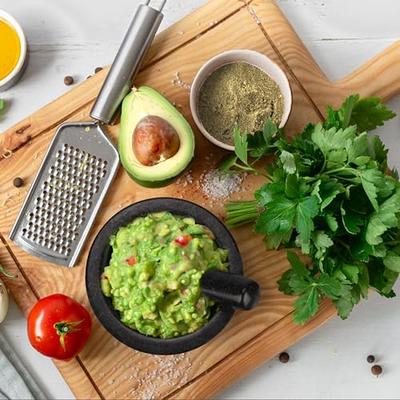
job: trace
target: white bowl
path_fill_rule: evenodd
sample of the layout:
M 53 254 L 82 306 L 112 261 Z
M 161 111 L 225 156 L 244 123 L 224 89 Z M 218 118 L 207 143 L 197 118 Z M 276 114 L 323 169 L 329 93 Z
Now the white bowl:
M 209 141 L 218 146 L 227 150 L 234 151 L 234 146 L 222 142 L 218 140 L 207 131 L 201 121 L 198 112 L 198 104 L 200 89 L 207 78 L 216 70 L 224 65 L 236 62 L 246 62 L 259 68 L 269 75 L 279 86 L 284 98 L 284 111 L 280 125 L 280 127 L 284 127 L 290 115 L 292 104 L 292 94 L 289 82 L 285 74 L 281 68 L 268 57 L 255 51 L 249 50 L 230 50 L 222 53 L 216 56 L 203 65 L 196 75 L 191 87 L 190 98 L 190 105 L 192 114 L 195 122 L 200 131 Z
M 23 73 L 27 63 L 27 43 L 26 38 L 22 29 L 18 22 L 9 14 L 3 10 L 0 9 L 0 18 L 8 22 L 16 31 L 18 35 L 20 41 L 21 47 L 20 56 L 16 66 L 15 67 L 12 72 L 1 80 L 0 81 L 0 91 L 4 91 L 12 86 L 19 80 Z

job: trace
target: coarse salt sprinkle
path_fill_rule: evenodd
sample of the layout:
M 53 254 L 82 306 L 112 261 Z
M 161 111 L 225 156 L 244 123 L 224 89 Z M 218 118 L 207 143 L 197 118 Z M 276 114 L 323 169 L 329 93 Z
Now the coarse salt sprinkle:
M 242 173 L 229 173 L 216 169 L 212 169 L 201 174 L 199 181 L 201 190 L 206 197 L 218 200 L 219 199 L 221 200 L 229 198 L 231 195 L 241 190 L 241 186 L 246 175 Z

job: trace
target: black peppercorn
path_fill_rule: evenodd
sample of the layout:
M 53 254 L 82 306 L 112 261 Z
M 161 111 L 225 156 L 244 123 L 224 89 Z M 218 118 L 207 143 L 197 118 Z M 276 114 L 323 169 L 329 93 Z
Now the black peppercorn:
M 283 363 L 287 363 L 289 361 L 290 357 L 288 353 L 286 352 L 282 352 L 279 356 L 279 361 Z
M 371 371 L 373 375 L 378 376 L 382 374 L 383 370 L 381 366 L 379 365 L 375 365 L 371 367 Z
M 72 76 L 65 76 L 64 79 L 64 84 L 68 86 L 72 85 L 74 82 L 74 80 Z
M 95 73 L 101 72 L 100 71 L 104 68 L 101 67 L 96 67 L 95 69 Z
M 13 181 L 13 185 L 17 188 L 22 187 L 24 183 L 24 180 L 20 177 L 16 177 Z
M 374 363 L 375 361 L 375 356 L 373 355 L 368 355 L 367 360 L 368 363 Z

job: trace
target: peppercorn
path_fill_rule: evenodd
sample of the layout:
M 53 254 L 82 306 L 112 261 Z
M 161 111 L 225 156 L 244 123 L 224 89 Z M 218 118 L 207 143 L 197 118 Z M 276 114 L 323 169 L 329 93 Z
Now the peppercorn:
M 17 188 L 22 187 L 24 183 L 24 180 L 20 177 L 16 177 L 13 181 L 13 185 Z
M 287 363 L 289 361 L 290 357 L 288 353 L 286 352 L 282 352 L 279 356 L 279 361 L 282 363 Z
M 101 67 L 96 67 L 95 69 L 95 73 L 101 72 L 100 71 L 104 68 Z
M 371 371 L 373 375 L 378 376 L 382 374 L 383 370 L 381 366 L 379 365 L 375 365 L 371 367 Z
M 374 363 L 375 361 L 375 356 L 373 355 L 368 355 L 367 360 L 368 363 Z
M 74 80 L 72 76 L 65 76 L 64 79 L 64 84 L 68 86 L 72 85 L 74 82 Z
M 92 75 L 89 75 L 85 78 L 88 79 L 92 77 Z

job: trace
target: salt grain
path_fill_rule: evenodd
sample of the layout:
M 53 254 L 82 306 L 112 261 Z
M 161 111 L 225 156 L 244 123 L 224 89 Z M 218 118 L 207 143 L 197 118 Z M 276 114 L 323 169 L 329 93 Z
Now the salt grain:
M 216 169 L 212 169 L 204 173 L 200 177 L 200 187 L 204 195 L 205 195 L 209 198 L 217 200 L 221 200 L 229 198 L 233 194 L 241 190 L 241 186 L 245 176 L 245 174 L 241 173 L 227 173 Z
M 128 392 L 132 397 L 136 397 L 144 399 L 152 399 L 162 397 L 164 393 L 184 384 L 189 380 L 189 372 L 192 366 L 191 361 L 183 354 L 175 356 L 153 356 L 150 360 L 149 369 L 144 370 L 142 377 L 137 376 L 136 383 L 137 385 Z M 140 372 L 138 368 L 135 372 L 134 376 Z
M 185 89 L 189 91 L 191 90 L 191 85 L 181 79 L 180 72 L 176 72 L 175 74 L 175 78 L 172 80 L 172 84 L 177 87 Z

